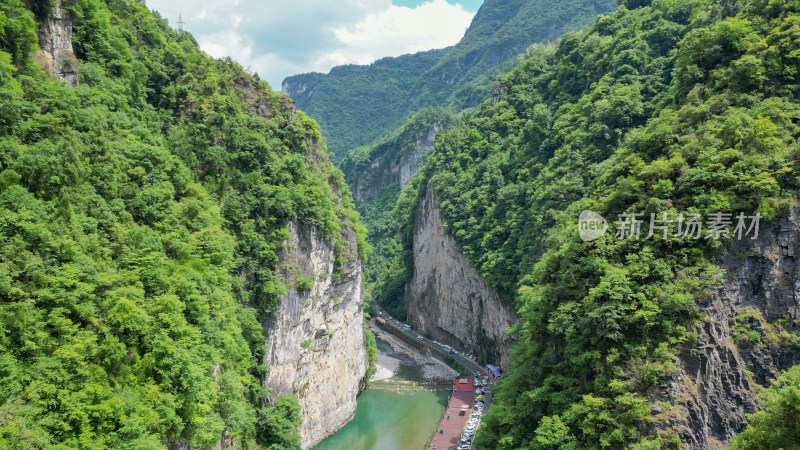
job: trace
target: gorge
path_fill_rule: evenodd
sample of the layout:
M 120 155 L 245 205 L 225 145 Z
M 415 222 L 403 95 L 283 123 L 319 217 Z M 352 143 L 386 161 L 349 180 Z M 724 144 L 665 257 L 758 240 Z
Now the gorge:
M 457 372 L 475 376 L 491 363 L 503 371 L 471 444 L 478 449 L 625 448 L 645 449 L 792 448 L 800 441 L 800 280 L 798 274 L 800 163 L 800 5 L 794 0 L 485 0 L 458 45 L 286 78 L 280 92 L 230 58 L 216 59 L 203 52 L 192 33 L 175 28 L 140 0 L 5 0 L 0 9 L 0 448 L 419 448 L 436 432 Z M 593 241 L 578 235 L 578 218 L 586 210 L 607 218 L 610 230 Z M 424 366 L 448 383 L 445 391 L 394 392 L 379 383 L 432 381 Z M 737 213 L 761 219 L 752 236 L 733 233 Z M 684 227 L 688 217 L 703 218 L 700 239 L 689 238 Z M 641 217 L 642 236 L 625 235 L 625 218 Z M 398 336 L 376 324 L 397 318 Z M 713 216 L 725 226 L 713 233 Z M 659 223 L 668 232 L 648 234 Z

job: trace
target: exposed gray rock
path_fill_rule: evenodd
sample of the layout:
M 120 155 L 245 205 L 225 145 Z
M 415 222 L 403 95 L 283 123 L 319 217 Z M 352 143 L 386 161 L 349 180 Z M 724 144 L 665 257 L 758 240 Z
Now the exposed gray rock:
M 310 87 L 310 83 L 304 82 L 297 82 L 293 83 L 286 79 L 282 84 L 282 92 L 283 92 L 290 96 L 295 96 L 303 93 Z
M 407 296 L 406 310 L 410 323 L 422 333 L 430 333 L 435 339 L 448 344 L 459 350 L 478 355 L 486 355 L 490 360 L 498 363 L 505 369 L 508 363 L 510 339 L 505 333 L 507 328 L 513 325 L 517 319 L 512 307 L 501 302 L 499 295 L 491 289 L 471 265 L 453 237 L 446 233 L 434 188 L 429 185 L 425 196 L 421 199 L 416 218 L 413 237 L 414 275 L 406 288 Z
M 303 422 L 301 433 L 302 447 L 308 449 L 352 419 L 356 406 L 356 397 L 364 385 L 364 379 L 368 364 L 366 352 L 363 311 L 361 262 L 358 258 L 354 234 L 348 233 L 349 247 L 342 279 L 334 279 L 334 247 L 315 228 L 291 223 L 287 226 L 292 237 L 285 242 L 280 256 L 279 272 L 289 292 L 279 299 L 279 313 L 267 326 L 267 350 L 264 358 L 269 370 L 265 383 L 276 394 L 292 394 L 298 396 Z
M 39 49 L 34 57 L 48 73 L 72 86 L 78 86 L 78 61 L 74 53 L 72 43 L 72 21 L 65 17 L 62 8 L 62 0 L 57 0 L 54 11 L 51 16 L 43 19 L 38 30 L 39 44 Z
M 398 184 L 401 191 L 419 170 L 426 155 L 434 149 L 435 138 L 438 131 L 445 128 L 441 123 L 435 123 L 428 129 L 427 134 L 419 136 L 406 136 L 402 139 L 379 145 L 370 155 L 370 169 L 355 173 L 348 173 L 347 178 L 355 199 L 359 202 L 364 202 L 391 184 Z M 413 148 L 403 153 L 396 161 L 385 157 L 386 153 L 394 150 L 391 146 L 403 145 L 407 139 L 414 142 Z
M 800 281 L 797 276 L 796 250 L 800 241 L 798 208 L 794 208 L 788 216 L 769 224 L 762 224 L 758 239 L 733 240 L 719 256 L 718 265 L 726 271 L 723 286 L 703 301 L 702 306 L 707 315 L 698 323 L 698 340 L 679 355 L 678 367 L 651 395 L 651 400 L 665 400 L 674 406 L 661 417 L 663 427 L 677 432 L 683 443 L 692 448 L 720 448 L 726 446 L 730 439 L 747 426 L 747 415 L 760 409 L 755 385 L 765 386 L 782 371 L 800 363 L 800 350 L 792 342 L 800 330 Z
M 433 150 L 435 141 L 436 133 L 443 127 L 436 122 L 430 129 L 425 139 L 420 139 L 416 140 L 414 150 L 403 155 L 400 160 L 396 165 L 392 165 L 391 169 L 393 173 L 399 173 L 399 184 L 402 191 L 410 180 L 419 170 L 423 161 L 423 157 Z
M 507 97 L 508 93 L 508 88 L 503 82 L 497 81 L 493 84 L 491 101 L 493 106 L 499 102 Z

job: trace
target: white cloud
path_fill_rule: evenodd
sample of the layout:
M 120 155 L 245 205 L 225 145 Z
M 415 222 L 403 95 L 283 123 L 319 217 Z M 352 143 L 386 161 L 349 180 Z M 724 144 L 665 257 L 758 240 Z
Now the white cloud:
M 371 14 L 357 24 L 333 29 L 336 38 L 346 46 L 342 50 L 330 56 L 333 61 L 366 64 L 386 56 L 395 56 L 454 45 L 460 40 L 471 21 L 474 14 L 466 10 L 460 5 L 452 5 L 443 0 L 433 0 L 413 8 L 392 6 L 388 9 L 375 14 Z M 327 55 L 322 57 L 321 62 L 326 60 Z M 318 60 L 316 66 L 324 65 Z
M 229 56 L 270 82 L 274 89 L 280 89 L 280 83 L 286 76 L 309 71 L 326 72 L 335 66 L 347 63 L 367 64 L 385 56 L 394 56 L 453 45 L 462 37 L 474 14 L 457 5 L 448 4 L 446 0 L 431 0 L 413 8 L 394 6 L 390 0 L 341 0 L 334 2 L 323 0 L 207 0 L 200 5 L 191 0 L 148 0 L 148 6 L 159 11 L 175 27 L 178 14 L 182 14 L 185 29 L 193 33 L 202 49 L 215 57 Z
M 218 58 L 229 56 L 238 61 L 250 59 L 252 55 L 252 48 L 248 45 L 244 44 L 242 36 L 232 30 L 230 31 L 225 31 L 206 36 L 199 36 L 198 43 L 203 50 L 213 57 Z

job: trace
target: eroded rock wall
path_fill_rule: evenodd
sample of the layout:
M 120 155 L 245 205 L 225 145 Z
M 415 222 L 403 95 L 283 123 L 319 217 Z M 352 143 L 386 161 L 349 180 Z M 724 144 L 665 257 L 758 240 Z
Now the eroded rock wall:
M 723 286 L 707 297 L 701 305 L 706 315 L 698 324 L 698 339 L 679 355 L 677 369 L 651 395 L 654 406 L 653 413 L 661 417 L 665 426 L 677 432 L 682 442 L 692 448 L 724 448 L 733 436 L 747 427 L 747 416 L 760 408 L 756 385 L 766 386 L 783 371 L 800 363 L 800 351 L 793 336 L 800 334 L 800 279 L 797 275 L 798 268 L 797 253 L 800 249 L 800 208 L 794 208 L 788 216 L 769 224 L 762 224 L 758 239 L 735 240 L 720 254 L 717 263 L 725 272 Z M 665 400 L 672 405 L 666 412 L 656 405 L 656 400 Z
M 74 53 L 72 43 L 72 20 L 67 18 L 62 8 L 62 0 L 57 0 L 51 15 L 42 19 L 38 30 L 39 44 L 39 49 L 34 57 L 48 73 L 72 86 L 78 86 L 78 60 Z
M 407 185 L 413 175 L 417 173 L 420 168 L 425 156 L 433 150 L 437 132 L 445 127 L 441 124 L 435 123 L 428 129 L 427 134 L 414 139 L 414 147 L 401 155 L 396 161 L 385 157 L 386 153 L 392 150 L 392 144 L 382 144 L 371 156 L 369 169 L 360 172 L 347 174 L 349 184 L 356 200 L 360 202 L 365 202 L 378 193 L 384 188 L 394 183 L 399 185 L 401 190 Z
M 364 377 L 368 366 L 364 330 L 361 263 L 358 257 L 354 234 L 348 235 L 349 247 L 342 278 L 334 278 L 335 247 L 314 228 L 290 223 L 288 227 L 291 238 L 285 242 L 280 256 L 279 271 L 289 292 L 279 299 L 279 314 L 267 325 L 267 351 L 265 357 L 269 370 L 265 383 L 276 394 L 294 394 L 299 399 L 303 421 L 301 439 L 303 448 L 309 448 L 338 429 L 351 419 L 356 407 L 356 397 L 364 385 Z
M 406 306 L 409 322 L 422 333 L 428 333 L 435 339 L 448 344 L 459 350 L 478 355 L 486 355 L 489 361 L 497 363 L 507 369 L 511 340 L 505 333 L 507 328 L 516 322 L 516 316 L 511 306 L 501 302 L 499 295 L 491 289 L 471 265 L 454 238 L 446 233 L 443 220 L 433 188 L 429 184 L 426 194 L 420 201 L 413 234 L 414 276 L 406 288 Z

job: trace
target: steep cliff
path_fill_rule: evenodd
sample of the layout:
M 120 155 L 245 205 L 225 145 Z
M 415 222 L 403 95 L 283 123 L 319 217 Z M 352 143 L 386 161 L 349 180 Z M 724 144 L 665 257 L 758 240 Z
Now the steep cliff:
M 466 352 L 476 354 L 479 358 L 500 364 L 504 369 L 508 367 L 509 348 L 512 341 L 504 332 L 517 321 L 512 307 L 501 302 L 499 295 L 491 289 L 471 265 L 454 239 L 446 233 L 436 195 L 432 187 L 428 186 L 425 195 L 421 198 L 414 226 L 413 239 L 414 274 L 406 290 L 406 306 L 408 319 L 419 332 L 428 333 L 438 340 Z
M 430 152 L 433 148 L 436 133 L 442 127 L 436 123 L 431 126 L 424 138 L 413 141 L 414 147 L 408 152 L 404 154 L 396 161 L 385 161 L 381 159 L 381 155 L 373 155 L 369 166 L 370 170 L 365 171 L 348 178 L 355 199 L 360 202 L 366 201 L 390 184 L 398 184 L 402 190 L 414 174 L 419 170 L 423 156 Z
M 399 185 L 400 191 L 406 186 L 413 175 L 420 169 L 424 156 L 433 150 L 437 132 L 450 126 L 454 121 L 453 116 L 442 109 L 429 108 L 418 112 L 402 127 L 373 146 L 360 148 L 350 152 L 341 165 L 355 200 L 361 203 L 368 201 L 384 189 L 394 184 Z
M 34 57 L 48 73 L 72 86 L 78 86 L 78 71 L 77 67 L 78 61 L 72 47 L 73 24 L 71 19 L 67 18 L 62 6 L 62 0 L 57 0 L 53 11 L 42 19 L 38 30 L 39 48 Z
M 440 135 L 422 170 L 436 193 L 445 229 L 484 280 L 505 301 L 512 300 L 520 317 L 508 372 L 493 394 L 492 406 L 475 441 L 477 448 L 664 448 L 683 444 L 699 449 L 727 443 L 757 408 L 760 387 L 797 361 L 796 212 L 782 222 L 798 192 L 798 76 L 783 69 L 796 66 L 799 45 L 796 2 L 656 2 L 631 0 L 584 32 L 564 36 L 556 46 L 531 46 L 517 69 L 500 79 L 494 96 Z M 421 261 L 434 258 L 421 252 L 418 231 L 423 216 L 409 213 L 427 200 L 426 186 L 421 183 L 400 207 L 404 252 L 413 253 L 415 278 Z M 714 235 L 727 216 L 736 227 L 735 211 L 762 215 L 761 239 L 728 247 Z M 578 218 L 587 209 L 608 218 L 610 233 L 591 242 L 580 237 Z M 437 311 L 412 312 L 423 302 L 411 297 L 408 312 L 422 317 L 411 322 L 436 321 Z M 702 239 L 685 232 L 688 213 L 701 217 Z M 458 281 L 446 287 L 461 290 Z
M 683 442 L 693 448 L 714 448 L 722 446 L 748 425 L 747 416 L 759 410 L 758 385 L 765 387 L 783 371 L 800 363 L 800 281 L 798 277 L 797 253 L 800 243 L 800 208 L 794 208 L 788 216 L 761 229 L 757 240 L 736 240 L 720 254 L 717 265 L 726 271 L 722 287 L 704 300 L 701 306 L 706 314 L 697 325 L 698 339 L 680 353 L 676 370 L 650 395 L 651 400 L 666 400 L 674 406 L 663 412 L 656 406 L 653 412 L 678 434 Z
M 286 280 L 288 293 L 279 298 L 279 312 L 267 325 L 267 350 L 265 362 L 269 369 L 265 382 L 275 393 L 296 395 L 300 403 L 302 416 L 301 441 L 303 448 L 309 448 L 340 427 L 352 418 L 356 407 L 356 396 L 364 384 L 364 376 L 368 365 L 365 344 L 365 334 L 362 308 L 361 263 L 356 250 L 355 236 L 348 232 L 348 247 L 340 276 L 335 274 L 336 250 L 315 228 L 290 223 L 288 227 L 291 237 L 285 243 L 279 258 L 279 270 L 282 279 Z

